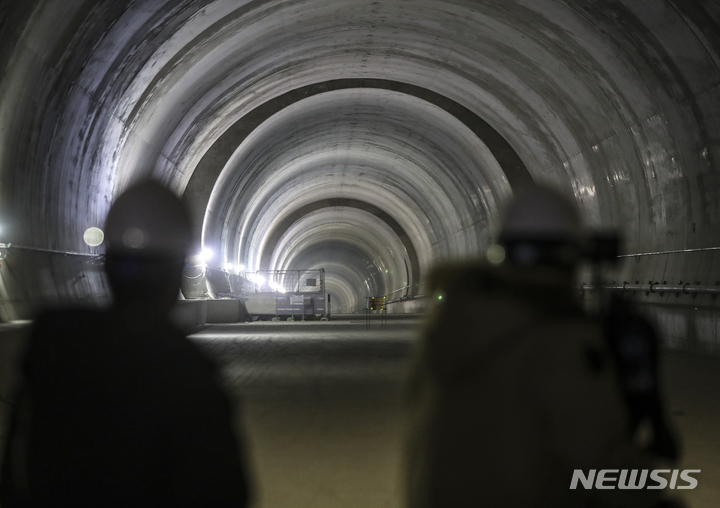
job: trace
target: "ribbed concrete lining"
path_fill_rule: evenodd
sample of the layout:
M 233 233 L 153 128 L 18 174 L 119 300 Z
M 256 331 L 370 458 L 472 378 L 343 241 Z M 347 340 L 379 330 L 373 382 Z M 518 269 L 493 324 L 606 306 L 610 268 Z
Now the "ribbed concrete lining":
M 279 269 L 290 269 L 316 265 L 307 265 L 311 258 L 314 263 L 322 262 L 326 268 L 326 281 L 337 277 L 334 266 L 343 266 L 360 275 L 364 283 L 356 287 L 356 297 L 345 304 L 354 309 L 360 309 L 365 296 L 381 295 L 391 290 L 411 285 L 408 254 L 396 233 L 376 215 L 356 208 L 335 207 L 320 209 L 307 214 L 291 226 L 279 240 L 271 265 Z M 311 257 L 305 252 L 313 252 Z M 371 292 L 366 294 L 367 286 Z
M 205 153 L 193 173 L 185 189 L 183 197 L 191 211 L 199 237 L 209 199 L 220 172 L 238 147 L 252 131 L 271 116 L 300 100 L 315 95 L 331 91 L 358 88 L 396 91 L 422 99 L 444 110 L 465 124 L 486 145 L 498 162 L 511 186 L 516 187 L 532 185 L 532 180 L 523 162 L 503 137 L 488 124 L 471 111 L 459 104 L 437 93 L 411 84 L 388 80 L 370 79 L 341 79 L 308 85 L 291 91 L 270 100 L 244 116 L 225 131 Z
M 492 153 L 465 125 L 438 107 L 408 95 L 383 90 L 347 89 L 316 95 L 285 108 L 257 128 L 240 146 L 220 175 L 207 208 L 203 239 L 204 246 L 217 248 L 233 262 L 244 264 L 253 270 L 262 265 L 262 255 L 278 224 L 311 199 L 336 197 L 364 201 L 383 211 L 407 234 L 411 231 L 425 269 L 438 259 L 481 246 L 487 241 L 485 229 L 491 216 L 497 212 L 496 202 L 510 193 L 507 180 Z M 365 232 L 370 240 L 374 232 Z M 453 238 L 459 232 L 464 238 Z
M 280 266 L 280 262 L 271 260 L 273 253 L 277 259 L 280 252 L 292 252 L 289 247 L 284 247 L 278 252 L 277 247 L 278 243 L 291 227 L 295 230 L 299 227 L 298 223 L 301 219 L 318 210 L 332 208 L 336 210 L 352 208 L 364 211 L 372 215 L 382 222 L 380 226 L 384 225 L 392 231 L 393 235 L 389 237 L 386 236 L 387 245 L 399 239 L 399 244 L 394 248 L 397 253 L 405 252 L 405 263 L 407 274 L 405 278 L 405 285 L 416 284 L 421 279 L 419 263 L 415 247 L 407 234 L 397 221 L 380 208 L 362 201 L 349 199 L 329 199 L 311 203 L 295 211 L 273 230 L 267 238 L 264 250 L 260 258 L 261 269 L 267 269 L 271 266 Z
M 335 239 L 325 239 L 324 244 L 306 245 L 304 250 L 294 260 L 301 266 L 315 266 L 321 262 L 326 268 L 326 272 L 333 276 L 326 278 L 328 286 L 327 291 L 332 292 L 337 285 L 344 289 L 340 292 L 343 298 L 341 305 L 349 312 L 357 312 L 365 308 L 365 296 L 382 295 L 387 292 L 384 274 L 366 267 L 365 263 L 372 262 L 372 258 L 367 255 L 367 251 L 355 242 L 351 242 L 349 237 L 339 237 Z
M 30 0 L 8 4 L 0 20 L 0 241 L 60 251 L 99 252 L 81 243 L 85 228 L 101 224 L 113 199 L 130 181 L 152 174 L 182 192 L 210 191 L 216 180 L 199 176 L 223 172 L 210 202 L 204 239 L 217 243 L 219 257 L 259 264 L 266 244 L 293 211 L 324 199 L 357 199 L 387 211 L 415 245 L 421 270 L 440 259 L 475 255 L 490 235 L 487 225 L 514 179 L 489 136 L 496 131 L 520 158 L 533 180 L 553 181 L 575 194 L 592 224 L 621 226 L 629 237 L 628 251 L 666 250 L 720 245 L 720 172 L 716 164 L 720 157 L 720 9 L 714 1 L 636 0 L 581 2 L 566 0 L 399 0 L 217 1 Z M 14 276 L 2 273 L 5 317 L 43 301 L 49 293 L 92 300 L 103 286 L 94 274 L 83 278 L 83 263 L 34 264 L 47 256 L 14 256 Z M 425 96 L 388 87 L 331 89 L 297 101 L 293 94 L 340 80 L 376 80 L 424 90 Z M 429 99 L 438 95 L 492 128 L 479 134 L 489 148 L 478 161 L 462 152 L 478 135 L 460 115 Z M 649 265 L 634 277 L 650 280 L 660 270 L 666 278 L 687 279 L 687 275 Z M 340 100 L 348 117 L 332 117 L 333 101 Z M 253 196 L 242 186 L 252 172 L 254 176 Z M 367 169 L 364 180 L 354 181 L 348 174 Z M 716 278 L 711 266 L 701 268 L 702 278 Z M 231 158 L 213 156 L 221 147 Z M 483 190 L 472 201 L 476 182 Z

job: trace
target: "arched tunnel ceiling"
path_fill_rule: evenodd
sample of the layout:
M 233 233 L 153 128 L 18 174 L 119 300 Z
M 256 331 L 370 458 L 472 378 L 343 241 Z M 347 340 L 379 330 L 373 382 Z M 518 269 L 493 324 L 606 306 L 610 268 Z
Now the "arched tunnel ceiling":
M 522 161 L 503 137 L 488 124 L 471 111 L 457 103 L 439 94 L 420 87 L 395 81 L 371 79 L 340 79 L 306 86 L 288 92 L 265 103 L 244 116 L 224 132 L 205 153 L 196 168 L 184 192 L 184 196 L 198 227 L 202 227 L 202 222 L 213 187 L 221 171 L 235 150 L 249 134 L 272 115 L 306 97 L 335 90 L 362 88 L 397 91 L 423 99 L 453 115 L 475 133 L 487 146 L 497 160 L 511 186 L 515 187 L 532 184 L 532 179 Z
M 406 285 L 410 285 L 414 281 L 420 280 L 419 263 L 416 249 L 407 233 L 397 221 L 380 208 L 362 201 L 350 199 L 339 199 L 335 198 L 313 202 L 296 210 L 279 224 L 267 238 L 266 244 L 260 256 L 260 269 L 269 269 L 273 254 L 277 257 L 287 249 L 277 250 L 277 244 L 286 233 L 297 225 L 301 219 L 318 210 L 342 207 L 360 210 L 369 213 L 379 221 L 381 225 L 389 228 L 392 232 L 389 243 L 396 243 L 396 252 L 403 252 L 406 258 L 405 263 L 407 275 L 405 279 Z
M 273 116 L 246 138 L 220 174 L 207 207 L 203 243 L 228 253 L 230 260 L 257 269 L 276 224 L 318 198 L 363 201 L 381 210 L 419 245 L 411 248 L 420 254 L 421 264 L 428 266 L 434 257 L 445 257 L 482 245 L 481 236 L 490 216 L 497 211 L 496 201 L 509 193 L 507 179 L 490 151 L 467 127 L 443 110 L 414 97 L 384 90 L 348 89 L 317 95 L 298 102 Z
M 392 289 L 406 287 L 412 282 L 408 254 L 396 233 L 376 215 L 365 211 L 343 207 L 322 208 L 306 215 L 285 232 L 273 256 L 272 265 L 281 270 L 301 269 L 319 262 L 324 263 L 327 281 L 342 277 L 335 267 L 344 267 L 343 271 L 359 274 L 363 282 L 358 287 L 369 290 L 368 295 L 385 294 Z
M 620 226 L 629 237 L 628 251 L 717 246 L 720 143 L 720 7 L 712 0 L 601 0 L 590 2 L 563 0 L 349 0 L 327 1 L 235 0 L 33 0 L 5 4 L 0 16 L 0 212 L 3 240 L 30 248 L 63 252 L 98 253 L 81 241 L 86 227 L 101 225 L 112 201 L 130 182 L 149 175 L 164 180 L 196 207 L 196 217 L 203 217 L 203 241 L 217 250 L 216 264 L 230 259 L 259 269 L 271 258 L 330 263 L 330 247 L 352 251 L 351 233 L 360 235 L 367 251 L 380 227 L 394 233 L 393 241 L 418 259 L 411 278 L 421 279 L 426 269 L 440 259 L 473 256 L 487 244 L 499 204 L 515 186 L 534 180 L 554 182 L 575 195 L 592 225 Z M 323 221 L 328 230 L 349 227 L 305 257 L 280 250 L 281 238 L 297 232 L 306 215 L 328 210 L 327 201 L 353 221 Z M 347 225 L 372 210 L 375 225 L 363 234 Z M 381 281 L 388 291 L 396 281 Z

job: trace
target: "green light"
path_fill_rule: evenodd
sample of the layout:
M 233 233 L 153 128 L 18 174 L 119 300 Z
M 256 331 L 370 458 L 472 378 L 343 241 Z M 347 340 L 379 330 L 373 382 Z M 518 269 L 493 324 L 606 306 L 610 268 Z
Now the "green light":
M 442 294 L 441 296 L 440 294 L 438 297 L 438 300 L 442 300 L 443 298 Z
M 385 270 L 385 273 L 388 273 L 388 270 Z

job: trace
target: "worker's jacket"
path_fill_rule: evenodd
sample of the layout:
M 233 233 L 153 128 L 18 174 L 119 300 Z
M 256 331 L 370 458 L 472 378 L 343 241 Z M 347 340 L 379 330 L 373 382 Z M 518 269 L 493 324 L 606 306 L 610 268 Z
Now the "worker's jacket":
M 217 368 L 174 328 L 162 322 L 141 330 L 120 311 L 67 310 L 45 313 L 35 322 L 22 365 L 23 382 L 17 399 L 7 444 L 0 485 L 0 502 L 4 508 L 177 507 L 244 507 L 247 502 L 247 478 L 233 423 L 230 403 L 219 384 Z
M 571 489 L 574 470 L 582 470 L 586 479 L 592 470 L 615 469 L 615 479 L 623 469 L 653 469 L 654 463 L 635 449 L 628 435 L 627 415 L 613 362 L 607 351 L 600 326 L 583 314 L 569 274 L 553 269 L 517 269 L 471 264 L 446 267 L 435 272 L 431 280 L 433 306 L 410 379 L 406 447 L 406 489 L 409 508 L 474 507 L 506 507 L 652 506 L 657 499 L 658 490 L 586 490 L 581 482 Z

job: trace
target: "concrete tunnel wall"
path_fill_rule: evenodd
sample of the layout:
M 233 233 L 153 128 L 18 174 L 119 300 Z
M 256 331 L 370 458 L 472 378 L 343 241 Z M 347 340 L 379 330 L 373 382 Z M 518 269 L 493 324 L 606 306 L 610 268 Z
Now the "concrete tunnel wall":
M 718 247 L 720 130 L 720 5 L 709 0 L 538 0 L 236 1 L 30 0 L 0 3 L 0 242 L 13 242 L 0 269 L 0 317 L 6 321 L 30 316 L 39 306 L 67 300 L 105 301 L 108 291 L 96 258 L 103 250 L 86 246 L 81 237 L 89 226 L 102 226 L 112 200 L 133 181 L 150 175 L 167 183 L 191 205 L 199 244 L 215 250 L 212 266 L 245 264 L 246 269 L 309 268 L 299 263 L 326 265 L 328 283 L 350 309 L 369 291 L 390 291 L 398 285 L 421 283 L 432 265 L 445 259 L 475 256 L 490 242 L 499 204 L 518 186 L 531 180 L 553 182 L 575 195 L 592 226 L 619 227 L 626 235 L 629 254 Z M 636 298 L 649 301 L 673 339 L 709 351 L 718 351 L 716 319 L 697 318 L 694 309 L 715 317 L 715 300 L 637 294 Z M 720 276 L 712 250 L 628 259 L 619 277 L 629 281 L 692 281 L 713 286 Z

